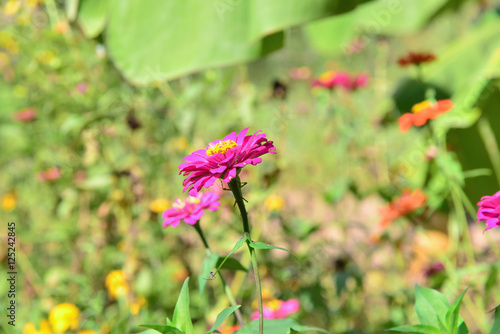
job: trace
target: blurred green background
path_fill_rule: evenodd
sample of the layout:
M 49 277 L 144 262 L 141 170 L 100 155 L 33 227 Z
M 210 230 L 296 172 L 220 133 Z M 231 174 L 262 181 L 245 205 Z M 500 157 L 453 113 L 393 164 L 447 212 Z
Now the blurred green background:
M 1 320 L 5 333 L 21 333 L 25 322 L 40 323 L 55 305 L 69 301 L 81 310 L 79 329 L 89 329 L 99 333 L 137 333 L 141 323 L 162 323 L 171 312 L 185 276 L 197 276 L 205 253 L 193 229 L 186 225 L 163 229 L 160 209 L 177 199 L 185 197 L 177 167 L 184 156 L 227 134 L 250 126 L 250 134 L 262 129 L 277 147 L 277 156 L 265 156 L 260 166 L 246 168 L 242 178 L 249 183 L 244 189 L 254 230 L 254 238 L 291 249 L 303 263 L 299 268 L 285 252 L 260 253 L 264 288 L 280 299 L 300 298 L 301 307 L 294 319 L 338 333 L 379 333 L 390 327 L 415 322 L 413 284 L 439 287 L 451 302 L 468 285 L 471 289 L 462 314 L 472 333 L 482 333 L 492 324 L 486 312 L 499 303 L 496 255 L 490 246 L 500 241 L 498 230 L 484 235 L 471 216 L 470 229 L 478 263 L 430 277 L 422 273 L 437 260 L 462 258 L 455 239 L 448 238 L 447 222 L 456 218 L 449 210 L 449 184 L 438 171 L 426 188 L 429 210 L 414 221 L 401 220 L 377 243 L 370 238 L 380 218 L 379 208 L 406 187 L 422 187 L 429 144 L 422 129 L 414 129 L 404 135 L 398 131 L 397 118 L 426 97 L 432 87 L 438 98 L 452 98 L 456 109 L 434 122 L 437 133 L 445 133 L 456 160 L 442 161 L 448 174 L 461 180 L 468 198 L 474 205 L 481 196 L 494 194 L 500 186 L 500 1 L 407 0 L 338 1 L 330 0 L 186 0 L 180 1 L 134 0 L 12 0 L 2 1 L 0 19 L 0 183 L 2 235 L 7 236 L 6 221 L 16 221 L 16 259 L 18 267 L 18 325 L 14 330 Z M 214 249 L 221 254 L 228 253 L 242 232 L 230 195 L 223 194 L 221 210 L 205 215 L 201 222 Z M 196 279 L 192 279 L 192 314 L 198 331 L 206 330 L 227 302 L 218 283 L 210 281 L 205 296 L 195 293 Z M 354 92 L 311 89 L 310 80 L 329 70 L 369 74 L 369 86 Z M 134 297 L 143 296 L 148 303 L 135 315 L 128 306 L 110 297 L 105 287 L 106 275 L 121 268 L 126 274 Z M 242 271 L 226 273 L 248 319 L 255 296 L 250 275 Z M 438 59 L 422 68 L 423 82 L 415 68 L 399 68 L 396 60 L 410 51 L 432 52 Z M 7 305 L 7 281 L 0 279 L 1 306 Z M 0 258 L 6 273 L 7 246 L 1 246 Z M 486 296 L 481 309 L 474 302 L 474 293 Z M 241 250 L 236 256 L 248 267 L 250 260 Z M 430 243 L 421 230 L 433 230 Z

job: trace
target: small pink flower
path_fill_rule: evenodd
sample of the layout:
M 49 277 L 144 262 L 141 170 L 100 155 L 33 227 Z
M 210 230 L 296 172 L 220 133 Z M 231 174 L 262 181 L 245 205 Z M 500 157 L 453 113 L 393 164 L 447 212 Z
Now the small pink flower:
M 81 82 L 77 84 L 76 89 L 78 93 L 83 94 L 87 93 L 88 89 L 88 85 L 86 83 L 82 82 Z
M 477 215 L 478 222 L 485 221 L 486 225 L 485 231 L 492 228 L 500 226 L 500 191 L 491 196 L 486 196 L 482 197 L 480 202 L 478 203 L 479 209 Z
M 177 199 L 172 206 L 173 207 L 164 211 L 163 216 L 164 220 L 163 227 L 167 227 L 169 225 L 175 228 L 183 218 L 186 224 L 195 225 L 198 220 L 200 220 L 204 213 L 205 208 L 211 211 L 218 210 L 220 203 L 218 194 L 210 192 L 200 193 L 193 197 L 191 196 L 183 200 Z
M 220 178 L 225 182 L 229 182 L 238 175 L 239 170 L 246 165 L 250 164 L 255 165 L 263 161 L 260 156 L 269 153 L 277 153 L 272 141 L 266 140 L 266 134 L 257 132 L 252 135 L 246 136 L 248 129 L 247 127 L 237 135 L 234 131 L 222 139 L 212 142 L 204 149 L 198 150 L 187 156 L 183 160 L 187 161 L 179 165 L 180 173 L 184 176 L 188 176 L 183 182 L 185 192 L 189 187 L 189 195 L 196 196 L 202 187 L 208 188 L 213 185 L 216 180 Z
M 263 318 L 268 319 L 284 319 L 288 317 L 288 315 L 292 314 L 297 312 L 299 308 L 299 301 L 296 299 L 291 299 L 287 301 L 277 300 L 272 300 L 266 303 L 263 307 Z M 255 320 L 259 318 L 258 310 L 252 313 L 251 319 Z

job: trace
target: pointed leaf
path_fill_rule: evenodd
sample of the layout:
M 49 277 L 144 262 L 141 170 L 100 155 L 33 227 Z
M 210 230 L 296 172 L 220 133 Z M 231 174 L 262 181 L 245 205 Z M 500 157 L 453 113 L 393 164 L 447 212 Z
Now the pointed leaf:
M 438 328 L 431 326 L 418 324 L 420 325 L 413 325 L 401 326 L 389 329 L 386 331 L 394 331 L 407 333 L 428 334 L 441 334 L 441 332 Z
M 492 328 L 489 334 L 496 334 L 500 333 L 500 305 L 499 305 L 493 309 L 495 312 L 494 323 Z
M 235 306 L 227 307 L 222 311 L 218 314 L 214 324 L 211 329 L 207 332 L 204 334 L 210 334 L 222 324 L 235 310 L 241 307 L 241 305 L 237 305 Z
M 465 322 L 462 321 L 462 322 L 458 329 L 458 334 L 469 334 L 469 331 L 465 323 Z
M 248 269 L 243 266 L 239 261 L 231 257 L 228 257 L 224 260 L 226 260 L 222 266 L 221 269 L 234 270 L 248 271 Z M 218 267 L 222 264 L 223 260 L 222 258 L 219 258 L 216 266 Z
M 243 245 L 243 244 L 249 239 L 245 236 L 240 239 L 239 239 L 231 251 L 218 265 L 216 271 L 218 273 L 224 264 L 230 256 L 231 255 Z
M 467 289 L 462 292 L 462 293 L 455 301 L 451 306 L 446 313 L 446 322 L 449 333 L 456 334 L 458 333 L 458 326 L 460 318 L 459 313 L 461 303 L 464 296 L 468 288 Z
M 212 253 L 206 257 L 203 262 L 201 268 L 200 273 L 198 277 L 198 286 L 200 295 L 203 295 L 204 290 L 209 278 L 210 278 L 210 274 L 212 270 L 216 265 L 216 264 L 219 259 L 219 255 L 216 253 Z
M 189 287 L 188 289 L 189 276 L 184 282 L 176 304 L 174 311 L 172 322 L 174 326 L 180 329 L 186 334 L 194 334 L 194 330 L 192 322 L 190 315 L 189 306 Z
M 310 327 L 301 325 L 294 321 L 290 319 L 264 319 L 264 333 L 277 334 L 289 334 L 291 329 L 301 332 L 314 331 L 329 334 L 331 333 L 321 328 Z M 244 327 L 238 330 L 238 334 L 253 334 L 258 333 L 258 319 L 248 324 Z
M 296 256 L 290 251 L 284 248 L 271 245 L 267 244 L 263 242 L 257 241 L 253 241 L 249 243 L 249 246 L 255 249 L 277 249 L 285 251 L 292 255 L 293 257 L 299 264 L 300 266 L 300 262 Z
M 142 327 L 146 327 L 157 331 L 163 334 L 184 334 L 182 331 L 175 327 L 163 325 L 156 325 L 148 324 L 146 325 L 139 325 Z M 146 332 L 141 332 L 144 333 Z
M 432 326 L 440 329 L 440 324 L 446 324 L 445 319 L 445 315 L 449 307 L 449 304 L 444 295 L 437 291 L 432 289 L 421 287 L 417 285 L 415 289 L 416 293 L 415 311 L 419 320 L 420 324 Z

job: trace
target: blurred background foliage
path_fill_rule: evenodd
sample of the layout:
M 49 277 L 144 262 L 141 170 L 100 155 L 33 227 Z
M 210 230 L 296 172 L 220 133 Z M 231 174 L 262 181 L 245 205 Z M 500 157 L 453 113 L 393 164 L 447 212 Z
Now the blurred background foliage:
M 278 155 L 265 158 L 260 167 L 245 169 L 245 194 L 254 224 L 254 238 L 291 249 L 302 261 L 302 269 L 283 252 L 260 253 L 265 288 L 279 299 L 299 298 L 302 307 L 295 319 L 338 333 L 378 333 L 392 326 L 415 322 L 412 286 L 417 283 L 441 289 L 451 302 L 468 285 L 462 314 L 472 332 L 483 333 L 492 325 L 487 311 L 500 302 L 497 279 L 499 231 L 484 234 L 469 216 L 477 263 L 464 265 L 462 250 L 448 229 L 457 218 L 449 209 L 449 185 L 443 173 L 460 179 L 471 203 L 500 189 L 500 79 L 500 13 L 498 1 L 296 0 L 291 1 L 185 0 L 181 1 L 9 0 L 2 3 L 0 21 L 0 167 L 1 221 L 16 221 L 19 307 L 17 334 L 28 320 L 38 325 L 58 303 L 74 303 L 82 311 L 79 328 L 104 333 L 136 333 L 142 323 L 162 323 L 172 309 L 185 276 L 197 276 L 204 253 L 193 229 L 186 225 L 162 230 L 160 212 L 183 193 L 177 166 L 186 154 L 217 138 L 249 126 L 251 133 L 262 129 L 277 147 Z M 443 170 L 433 171 L 431 182 L 425 183 L 429 145 L 422 129 L 415 129 L 403 136 L 398 130 L 397 118 L 428 95 L 431 88 L 439 98 L 452 98 L 456 108 L 435 122 L 437 134 L 445 134 L 455 158 L 442 161 Z M 418 188 L 426 184 L 429 208 L 409 219 L 401 219 L 376 243 L 370 236 L 380 218 L 378 209 L 407 187 Z M 241 233 L 230 196 L 223 194 L 221 211 L 206 215 L 201 222 L 214 249 L 221 254 L 228 253 Z M 329 69 L 369 73 L 369 87 L 355 92 L 311 90 L 310 80 Z M 192 315 L 199 332 L 206 330 L 227 302 L 218 283 L 210 281 L 205 295 L 191 294 Z M 145 299 L 136 313 L 125 300 L 114 300 L 105 285 L 107 275 L 118 268 L 125 272 L 133 300 Z M 238 271 L 226 274 L 248 319 L 255 296 L 252 284 L 243 284 L 247 273 Z M 422 69 L 421 78 L 415 68 L 398 68 L 396 59 L 410 51 L 431 51 L 438 59 Z M 438 261 L 455 264 L 436 275 L 425 274 Z M 246 267 L 251 262 L 244 251 L 236 255 Z M 8 288 L 6 280 L 0 280 L 2 304 Z M 4 246 L 0 252 L 3 267 L 7 256 Z M 484 296 L 483 305 L 478 305 L 477 295 Z

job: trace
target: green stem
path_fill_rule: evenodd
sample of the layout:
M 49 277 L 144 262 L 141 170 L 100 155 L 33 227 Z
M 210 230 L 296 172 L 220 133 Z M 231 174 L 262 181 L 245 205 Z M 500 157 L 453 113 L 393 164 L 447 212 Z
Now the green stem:
M 219 270 L 219 276 L 225 292 L 230 302 L 231 306 L 235 306 L 239 305 L 236 301 L 234 296 L 231 291 L 231 290 L 224 279 L 221 272 Z M 197 221 L 195 225 L 194 224 L 195 229 L 201 238 L 206 250 L 207 255 L 213 254 L 206 239 L 199 223 L 199 221 Z M 244 327 L 244 323 L 242 315 L 240 309 L 236 309 L 235 311 L 235 315 L 240 327 Z
M 251 237 L 249 224 L 248 219 L 248 215 L 245 207 L 244 200 L 241 189 L 242 185 L 239 176 L 237 176 L 229 182 L 228 185 L 234 196 L 239 209 L 243 224 L 244 234 L 247 238 L 247 245 L 250 252 L 255 279 L 256 285 L 258 303 L 259 319 L 259 334 L 263 334 L 263 307 L 262 298 L 261 283 L 257 259 L 256 256 L 256 252 L 254 248 L 250 247 Z

